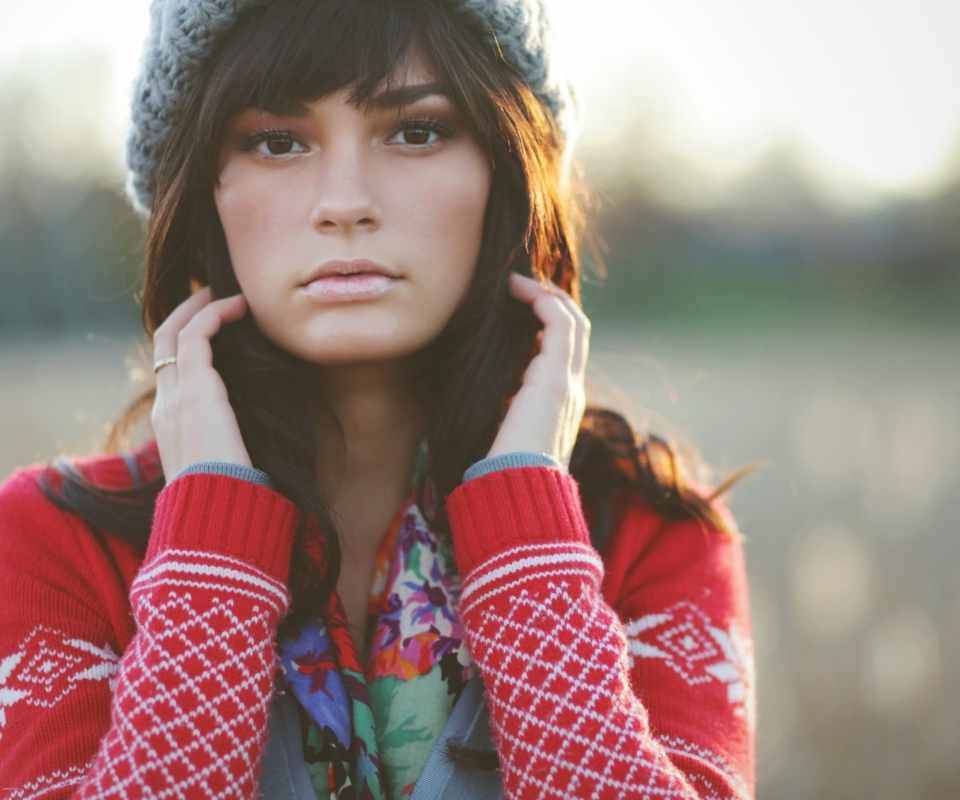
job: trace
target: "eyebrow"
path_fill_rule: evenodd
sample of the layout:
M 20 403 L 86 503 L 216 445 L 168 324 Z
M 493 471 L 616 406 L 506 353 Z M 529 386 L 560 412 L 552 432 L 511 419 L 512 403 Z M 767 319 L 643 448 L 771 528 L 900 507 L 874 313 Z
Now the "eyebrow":
M 450 92 L 442 83 L 431 82 L 427 83 L 410 84 L 379 93 L 372 98 L 370 102 L 371 107 L 378 110 L 388 110 L 400 108 L 411 104 L 427 96 L 438 95 L 450 99 Z
M 381 92 L 370 98 L 368 104 L 371 110 L 390 110 L 399 109 L 412 104 L 428 96 L 440 96 L 452 101 L 451 91 L 444 85 L 436 82 L 427 82 L 406 85 Z M 297 118 L 305 118 L 310 116 L 310 110 L 305 102 L 288 100 L 283 102 L 266 104 L 261 108 L 268 113 L 277 116 Z

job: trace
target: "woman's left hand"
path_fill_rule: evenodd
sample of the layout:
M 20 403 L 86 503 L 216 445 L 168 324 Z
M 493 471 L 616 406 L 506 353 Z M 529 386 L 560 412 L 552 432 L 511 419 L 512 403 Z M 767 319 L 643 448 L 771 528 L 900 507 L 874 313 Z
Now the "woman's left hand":
M 568 468 L 586 405 L 584 380 L 588 354 L 591 325 L 585 314 L 568 294 L 551 282 L 546 288 L 534 279 L 512 273 L 509 279 L 509 291 L 513 297 L 530 305 L 533 311 L 544 324 L 539 350 L 525 371 L 521 387 L 512 402 L 487 457 L 520 451 L 531 451 L 550 455 Z

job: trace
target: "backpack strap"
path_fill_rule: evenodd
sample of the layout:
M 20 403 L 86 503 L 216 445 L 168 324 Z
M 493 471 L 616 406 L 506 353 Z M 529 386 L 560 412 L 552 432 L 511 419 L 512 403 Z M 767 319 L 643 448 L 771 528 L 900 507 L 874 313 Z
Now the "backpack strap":
M 495 752 L 482 679 L 478 674 L 467 682 L 453 708 L 447 722 L 434 746 L 414 787 L 411 800 L 502 800 L 503 796 L 500 772 L 496 770 L 482 770 L 466 769 L 450 760 L 448 744 L 453 744 L 483 752 Z

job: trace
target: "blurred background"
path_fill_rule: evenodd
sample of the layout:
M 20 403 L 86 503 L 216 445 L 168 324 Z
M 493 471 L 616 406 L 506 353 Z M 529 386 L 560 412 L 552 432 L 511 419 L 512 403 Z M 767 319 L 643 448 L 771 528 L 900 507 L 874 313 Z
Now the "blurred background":
M 579 89 L 584 119 L 578 150 L 594 197 L 593 245 L 586 250 L 585 306 L 595 322 L 591 374 L 594 398 L 624 410 L 635 423 L 696 446 L 720 477 L 751 461 L 770 464 L 735 487 L 729 501 L 747 541 L 758 676 L 759 798 L 955 798 L 960 796 L 960 491 L 960 94 L 954 86 L 960 67 L 960 4 L 946 0 L 682 0 L 550 0 L 562 64 Z M 147 0 L 0 1 L 0 405 L 0 478 L 21 464 L 102 446 L 105 425 L 131 395 L 130 367 L 137 365 L 142 232 L 124 197 L 120 154 L 130 90 L 147 24 Z

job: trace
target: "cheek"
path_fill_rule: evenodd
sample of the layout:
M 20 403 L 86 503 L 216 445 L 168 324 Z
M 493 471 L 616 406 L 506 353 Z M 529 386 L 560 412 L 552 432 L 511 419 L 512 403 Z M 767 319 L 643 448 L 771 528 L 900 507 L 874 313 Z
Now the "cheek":
M 421 268 L 430 274 L 436 288 L 446 287 L 445 294 L 459 294 L 467 288 L 474 271 L 482 237 L 483 223 L 491 179 L 488 167 L 482 160 L 473 159 L 437 172 L 432 179 L 421 184 L 418 192 L 408 199 L 405 210 L 406 228 L 419 244 L 413 255 L 422 259 Z
M 245 293 L 255 292 L 260 277 L 269 273 L 272 260 L 279 258 L 278 247 L 286 238 L 283 226 L 289 223 L 291 216 L 285 205 L 289 202 L 289 194 L 278 191 L 276 186 L 242 170 L 228 168 L 221 175 L 220 185 L 215 191 L 215 200 L 237 280 Z

